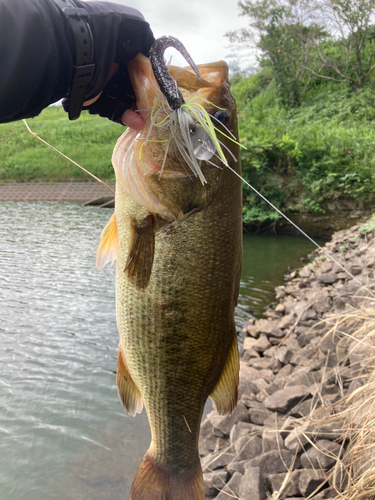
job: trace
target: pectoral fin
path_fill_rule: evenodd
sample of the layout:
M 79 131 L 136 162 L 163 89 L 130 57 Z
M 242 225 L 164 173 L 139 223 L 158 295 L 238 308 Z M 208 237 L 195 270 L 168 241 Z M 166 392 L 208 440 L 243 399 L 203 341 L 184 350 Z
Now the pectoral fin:
M 101 236 L 97 250 L 96 266 L 98 270 L 102 268 L 106 263 L 111 261 L 111 266 L 116 259 L 117 255 L 118 241 L 118 234 L 116 220 L 114 213 L 103 230 Z
M 119 345 L 119 350 L 117 362 L 117 370 L 116 381 L 118 390 L 118 394 L 122 404 L 127 413 L 134 417 L 136 413 L 141 413 L 143 406 L 142 397 L 129 372 L 122 350 L 121 345 Z
M 139 224 L 135 221 L 132 222 L 132 236 L 130 244 L 130 250 L 124 271 L 128 274 L 129 279 L 136 287 L 143 289 L 147 287 L 151 274 L 154 256 L 155 238 L 155 216 L 151 213 Z
M 216 407 L 219 414 L 223 415 L 232 413 L 236 407 L 238 395 L 239 373 L 239 359 L 236 334 L 234 331 L 234 337 L 229 355 L 228 357 L 222 373 L 218 382 L 210 396 Z

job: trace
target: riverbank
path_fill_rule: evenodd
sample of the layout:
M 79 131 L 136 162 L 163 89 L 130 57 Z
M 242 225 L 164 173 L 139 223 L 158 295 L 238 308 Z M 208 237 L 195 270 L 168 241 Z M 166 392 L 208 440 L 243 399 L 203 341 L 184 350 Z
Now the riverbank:
M 352 278 L 320 251 L 313 252 L 309 264 L 287 276 L 287 284 L 276 288 L 276 300 L 259 320 L 249 320 L 244 327 L 244 353 L 241 359 L 239 397 L 237 409 L 231 416 L 220 416 L 213 410 L 201 425 L 200 450 L 204 472 L 206 497 L 227 500 L 229 495 L 244 500 L 312 498 L 318 500 L 334 498 L 345 490 L 355 493 L 344 498 L 355 498 L 357 477 L 365 470 L 357 458 L 368 450 L 361 436 L 361 451 L 356 450 L 354 429 L 358 423 L 358 417 L 353 417 L 356 398 L 360 393 L 363 414 L 364 397 L 361 393 L 372 370 L 375 347 L 374 325 L 375 321 L 374 300 L 367 289 L 374 289 L 375 243 L 375 222 L 373 218 L 367 224 L 355 226 L 348 230 L 337 232 L 325 248 L 338 262 L 351 272 Z M 364 463 L 372 463 L 370 451 Z
M 0 185 L 0 200 L 60 200 L 85 202 L 99 198 L 103 198 L 107 200 L 114 197 L 108 189 L 97 181 L 35 181 L 31 182 L 13 181 L 3 181 Z M 115 190 L 115 183 L 112 182 L 108 184 L 111 189 Z

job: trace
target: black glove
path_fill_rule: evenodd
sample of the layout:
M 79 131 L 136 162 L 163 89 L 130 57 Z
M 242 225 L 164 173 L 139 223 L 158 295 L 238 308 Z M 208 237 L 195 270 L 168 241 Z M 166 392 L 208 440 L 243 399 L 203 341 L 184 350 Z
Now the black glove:
M 153 35 L 149 25 L 137 10 L 119 5 L 101 2 L 81 2 L 76 0 L 77 6 L 85 8 L 91 15 L 90 24 L 94 41 L 94 62 L 96 66 L 93 81 L 88 88 L 85 101 L 90 100 L 102 91 L 100 97 L 92 104 L 82 109 L 88 109 L 90 114 L 97 114 L 102 117 L 106 117 L 115 122 L 121 123 L 121 117 L 126 110 L 132 107 L 135 102 L 135 96 L 126 65 L 141 51 L 147 57 L 150 48 L 154 41 Z M 113 63 L 119 64 L 119 68 L 116 74 L 109 83 L 106 83 Z M 63 99 L 64 110 L 69 110 L 69 99 Z

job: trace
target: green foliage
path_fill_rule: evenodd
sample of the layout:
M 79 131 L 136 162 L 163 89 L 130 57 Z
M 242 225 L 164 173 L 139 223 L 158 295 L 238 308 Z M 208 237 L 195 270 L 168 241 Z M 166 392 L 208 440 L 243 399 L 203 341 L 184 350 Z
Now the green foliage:
M 112 151 L 117 139 L 124 132 L 124 127 L 98 117 L 89 115 L 87 112 L 83 112 L 79 120 L 70 122 L 66 114 L 61 107 L 51 106 L 43 111 L 37 118 L 27 120 L 31 129 L 50 144 L 99 177 L 109 179 L 115 177 L 111 163 Z M 15 179 L 20 180 L 43 179 L 52 179 L 57 180 L 87 178 L 87 175 L 78 168 L 44 145 L 29 133 L 22 121 L 8 124 L 0 124 L 0 179 Z
M 321 81 L 310 89 L 299 108 L 285 108 L 279 100 L 272 81 L 266 89 L 256 88 L 255 82 L 261 82 L 261 77 L 253 76 L 231 87 L 235 96 L 240 88 L 239 111 L 240 137 L 247 150 L 242 152 L 242 166 L 245 179 L 282 211 L 307 211 L 324 212 L 329 201 L 336 200 L 353 200 L 359 205 L 368 205 L 375 201 L 375 95 L 371 87 L 351 94 L 346 85 Z M 279 216 L 252 191 L 244 186 L 244 222 L 256 222 L 271 221 Z M 252 99 L 243 99 L 243 95 L 255 95 Z
M 370 232 L 375 231 L 375 215 L 373 215 L 371 219 L 366 223 L 361 226 L 359 230 L 360 233 L 366 233 Z

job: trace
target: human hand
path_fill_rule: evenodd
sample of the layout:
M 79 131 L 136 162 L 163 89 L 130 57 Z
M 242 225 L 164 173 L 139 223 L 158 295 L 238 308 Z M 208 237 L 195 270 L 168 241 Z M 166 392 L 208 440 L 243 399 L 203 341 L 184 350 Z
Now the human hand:
M 144 125 L 144 121 L 142 117 L 135 111 L 131 108 L 130 108 L 125 110 L 125 111 L 121 116 L 120 120 L 122 124 L 128 127 L 137 131 L 141 131 Z M 91 106 L 101 97 L 102 93 L 101 91 L 98 95 L 88 101 L 84 101 L 84 109 L 90 109 L 94 110 L 95 108 Z M 110 74 L 108 80 L 108 84 L 118 70 L 119 65 L 114 63 L 112 66 Z
M 126 65 L 140 52 L 147 56 L 154 39 L 151 29 L 140 12 L 132 8 L 117 4 L 98 2 L 83 2 L 79 0 L 74 0 L 77 5 L 86 9 L 90 15 L 90 22 L 94 43 L 94 57 L 95 69 L 93 81 L 87 91 L 83 108 L 88 110 L 90 114 L 97 114 L 102 117 L 106 117 L 113 121 L 130 127 L 136 130 L 143 128 L 144 122 L 142 118 L 134 109 L 136 99 Z M 62 102 L 65 109 L 69 109 L 69 99 Z

